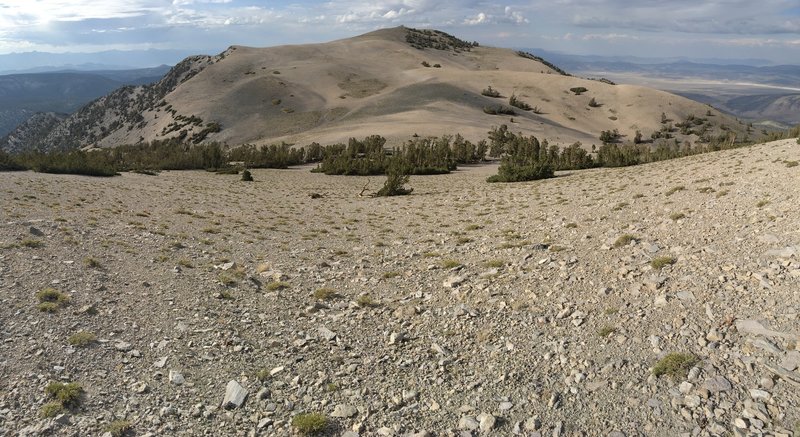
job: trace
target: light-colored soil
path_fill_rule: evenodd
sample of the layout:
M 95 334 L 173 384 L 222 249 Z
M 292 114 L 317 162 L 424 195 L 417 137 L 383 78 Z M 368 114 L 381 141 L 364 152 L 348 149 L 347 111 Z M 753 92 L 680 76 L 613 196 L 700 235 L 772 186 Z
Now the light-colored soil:
M 290 419 L 300 412 L 319 412 L 330 418 L 329 435 L 355 431 L 362 435 L 459 435 L 476 426 L 475 435 L 584 435 L 797 435 L 800 427 L 800 371 L 790 369 L 800 347 L 800 165 L 800 146 L 792 140 L 635 167 L 572 172 L 551 180 L 516 184 L 486 184 L 494 166 L 468 167 L 449 175 L 411 178 L 412 195 L 394 198 L 357 197 L 367 179 L 311 174 L 308 169 L 253 170 L 254 182 L 202 172 L 164 172 L 157 176 L 130 174 L 108 179 L 29 173 L 2 173 L 0 183 L 0 433 L 7 435 L 98 435 L 114 419 L 127 419 L 138 435 L 291 435 Z M 86 391 L 79 406 L 55 420 L 39 417 L 48 382 L 78 381 Z M 651 374 L 656 361 L 671 352 L 693 353 L 700 362 L 674 380 Z M 50 286 L 70 295 L 70 303 L 51 315 L 37 310 L 36 292 Z M 228 411 L 220 407 L 229 380 L 235 380 L 250 392 L 243 406 Z M 72 347 L 67 339 L 82 329 L 96 334 L 98 342 L 87 347 Z M 320 301 L 312 295 L 323 287 L 335 291 L 335 298 Z M 656 271 L 650 261 L 673 256 L 675 263 Z M 615 240 L 628 233 L 634 242 L 613 248 Z M 185 377 L 182 386 L 169 382 L 171 370 Z M 368 188 L 378 190 L 384 178 L 374 177 Z M 757 332 L 757 322 L 772 331 Z

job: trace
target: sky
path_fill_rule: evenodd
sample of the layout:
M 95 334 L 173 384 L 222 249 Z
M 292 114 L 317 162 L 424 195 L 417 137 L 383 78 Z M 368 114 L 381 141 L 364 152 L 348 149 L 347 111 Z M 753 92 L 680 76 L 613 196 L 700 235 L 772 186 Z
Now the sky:
M 765 59 L 777 64 L 800 64 L 800 0 L 530 0 L 526 1 L 462 0 L 377 0 L 366 2 L 347 0 L 278 0 L 264 1 L 242 0 L 0 0 L 0 54 L 20 52 L 94 52 L 110 50 L 177 49 L 199 54 L 216 54 L 231 45 L 267 46 L 328 41 L 353 36 L 380 28 L 404 25 L 411 27 L 441 29 L 464 39 L 487 45 L 514 48 L 539 48 L 573 54 L 740 59 Z

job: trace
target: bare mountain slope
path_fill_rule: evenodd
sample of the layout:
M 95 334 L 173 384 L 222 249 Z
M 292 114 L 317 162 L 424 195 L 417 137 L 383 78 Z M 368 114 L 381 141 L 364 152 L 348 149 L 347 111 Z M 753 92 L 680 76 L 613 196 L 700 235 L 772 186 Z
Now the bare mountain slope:
M 262 48 L 233 46 L 217 57 L 188 58 L 155 87 L 131 87 L 97 100 L 67 120 L 40 142 L 46 147 L 98 146 L 106 147 L 178 136 L 195 143 L 212 140 L 230 144 L 287 142 L 306 144 L 315 141 L 325 144 L 373 134 L 385 135 L 391 141 L 405 140 L 414 134 L 436 135 L 460 133 L 469 139 L 482 139 L 493 124 L 512 123 L 512 130 L 543 137 L 559 143 L 597 143 L 600 131 L 617 129 L 631 140 L 638 129 L 646 136 L 663 128 L 661 113 L 678 123 L 690 114 L 704 117 L 710 109 L 709 121 L 716 126 L 707 133 L 717 135 L 722 125 L 744 137 L 747 128 L 732 118 L 699 103 L 678 96 L 641 87 L 614 85 L 563 75 L 540 61 L 524 57 L 511 50 L 478 46 L 435 31 L 418 31 L 400 26 L 330 43 Z M 483 108 L 506 105 L 512 93 L 540 112 L 516 110 L 516 115 L 488 115 Z M 501 92 L 502 98 L 493 98 L 480 94 L 488 85 Z M 568 90 L 578 86 L 589 90 L 578 96 Z M 592 97 L 600 104 L 596 107 L 588 106 Z M 679 139 L 697 140 L 696 135 Z

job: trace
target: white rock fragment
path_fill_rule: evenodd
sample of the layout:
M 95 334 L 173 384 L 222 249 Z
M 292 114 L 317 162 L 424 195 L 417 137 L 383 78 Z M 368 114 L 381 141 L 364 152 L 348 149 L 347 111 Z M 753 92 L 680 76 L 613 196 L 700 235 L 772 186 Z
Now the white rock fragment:
M 170 370 L 169 375 L 169 382 L 174 385 L 182 385 L 185 381 L 185 379 L 183 375 L 179 372 L 174 370 Z
M 332 417 L 341 418 L 350 418 L 355 416 L 359 413 L 356 407 L 348 404 L 337 404 L 334 409 L 333 413 L 331 415 Z
M 222 407 L 226 409 L 234 409 L 242 406 L 249 392 L 241 386 L 236 380 L 230 380 L 227 385 L 225 394 L 222 403 Z
M 443 286 L 449 288 L 455 288 L 465 282 L 465 278 L 462 276 L 451 276 L 444 280 L 443 282 Z
M 318 331 L 321 337 L 327 341 L 331 341 L 335 339 L 337 336 L 337 334 L 326 327 L 321 325 L 318 329 Z

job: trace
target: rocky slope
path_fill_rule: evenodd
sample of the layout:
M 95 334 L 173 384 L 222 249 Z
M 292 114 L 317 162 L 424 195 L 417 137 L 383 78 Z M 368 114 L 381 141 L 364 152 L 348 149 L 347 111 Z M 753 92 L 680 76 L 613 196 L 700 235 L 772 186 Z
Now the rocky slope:
M 799 144 L 791 140 L 628 168 L 572 172 L 551 180 L 517 184 L 485 184 L 494 166 L 472 167 L 449 175 L 411 178 L 412 195 L 399 198 L 357 197 L 367 179 L 313 174 L 304 169 L 252 171 L 256 182 L 202 172 L 165 172 L 157 176 L 130 174 L 108 179 L 7 172 L 0 180 L 0 433 L 11 435 L 99 435 L 113 421 L 126 420 L 138 435 L 296 435 L 290 424 L 296 414 L 316 412 L 328 418 L 327 435 L 727 436 L 800 434 L 800 329 Z M 51 381 L 78 382 L 85 392 L 67 411 L 44 419 L 38 414 L 52 398 L 45 390 Z M 658 362 L 673 352 L 697 358 L 671 377 L 653 375 Z M 70 297 L 49 313 L 38 310 L 37 292 L 50 287 Z M 382 178 L 372 178 L 369 188 L 376 191 Z
M 12 153 L 17 153 L 36 149 L 30 145 L 38 143 L 39 139 L 47 135 L 67 117 L 67 115 L 50 112 L 41 112 L 32 115 L 19 125 L 11 132 L 0 140 L 0 149 Z
M 152 87 L 127 87 L 89 104 L 33 145 L 49 148 L 97 146 L 106 147 L 177 137 L 192 143 L 217 141 L 233 145 L 246 143 L 269 144 L 284 141 L 297 144 L 346 142 L 350 138 L 378 134 L 387 137 L 392 145 L 418 134 L 424 136 L 460 133 L 473 142 L 484 138 L 492 125 L 512 124 L 516 130 L 565 145 L 579 140 L 587 146 L 598 144 L 601 131 L 617 129 L 628 141 L 640 130 L 646 138 L 665 127 L 661 116 L 677 124 L 691 115 L 709 119 L 703 133 L 674 133 L 679 142 L 696 142 L 700 138 L 734 134 L 740 139 L 752 134 L 744 124 L 705 105 L 675 95 L 641 87 L 611 84 L 568 76 L 542 60 L 505 49 L 478 46 L 437 31 L 422 31 L 397 27 L 329 43 L 261 48 L 235 46 L 218 56 L 190 58 L 178 66 L 159 84 Z M 489 115 L 484 110 L 508 105 L 512 94 L 533 108 L 529 111 L 517 109 L 514 115 Z M 481 93 L 490 86 L 501 94 L 491 98 Z M 578 96 L 569 89 L 581 87 L 588 90 Z

